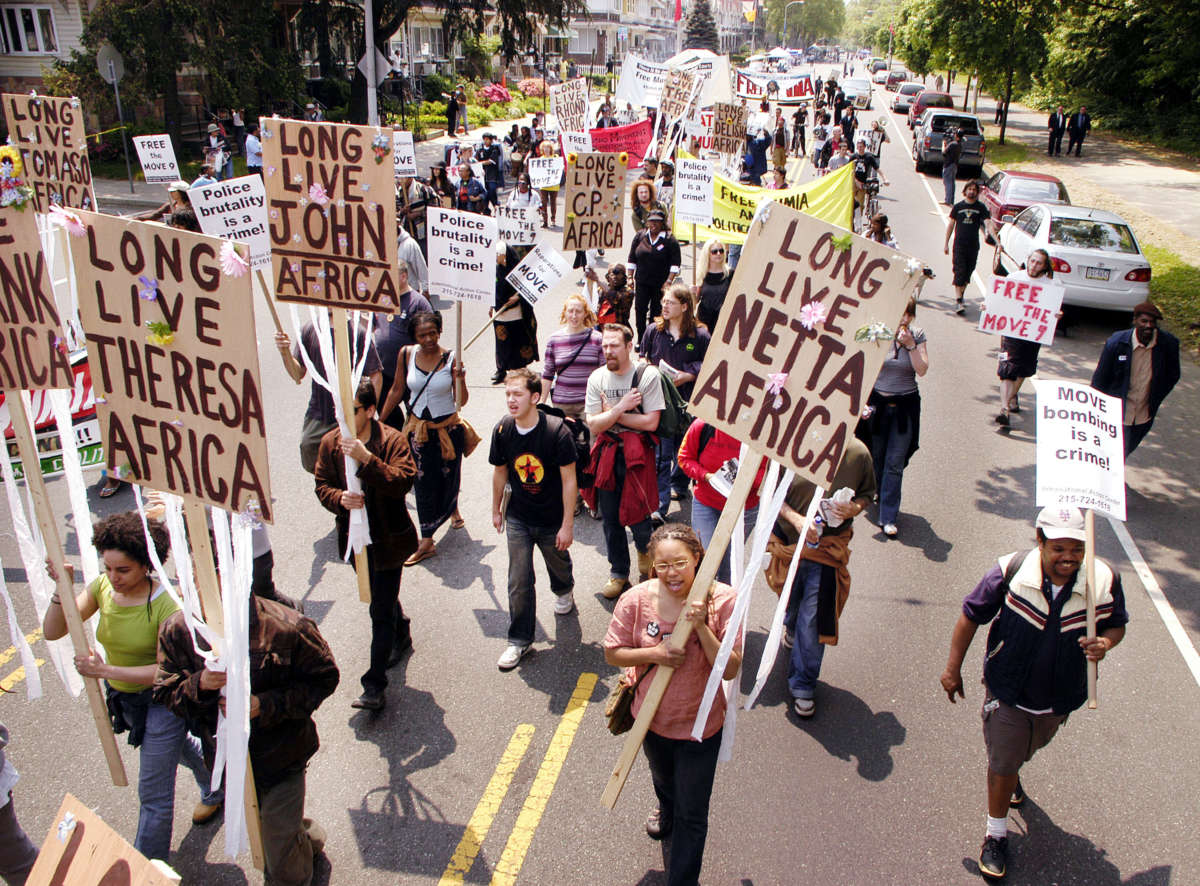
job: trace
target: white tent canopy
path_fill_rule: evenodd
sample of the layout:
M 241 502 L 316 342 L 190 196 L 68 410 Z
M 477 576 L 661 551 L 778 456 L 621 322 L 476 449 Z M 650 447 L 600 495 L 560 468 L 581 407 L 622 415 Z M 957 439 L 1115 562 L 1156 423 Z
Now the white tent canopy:
M 708 72 L 708 77 L 700 98 L 700 107 L 705 108 L 711 107 L 716 102 L 733 102 L 733 91 L 731 85 L 731 72 L 728 58 L 703 49 L 686 49 L 664 62 L 667 67 L 685 71 L 696 69 Z

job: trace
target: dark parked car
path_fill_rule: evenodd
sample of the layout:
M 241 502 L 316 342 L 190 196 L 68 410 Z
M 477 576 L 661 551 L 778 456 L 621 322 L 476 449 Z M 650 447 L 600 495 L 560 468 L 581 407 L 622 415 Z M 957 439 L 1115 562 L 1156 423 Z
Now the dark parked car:
M 1058 204 L 1071 204 L 1067 190 L 1061 180 L 1049 175 L 1030 172 L 1001 170 L 992 175 L 981 190 L 980 198 L 987 206 L 993 219 L 1000 223 L 1012 221 L 1019 212 L 1035 203 Z
M 910 105 L 908 113 L 908 124 L 911 130 L 915 128 L 916 124 L 920 121 L 926 110 L 932 107 L 954 109 L 954 100 L 949 93 L 926 90 L 917 95 Z

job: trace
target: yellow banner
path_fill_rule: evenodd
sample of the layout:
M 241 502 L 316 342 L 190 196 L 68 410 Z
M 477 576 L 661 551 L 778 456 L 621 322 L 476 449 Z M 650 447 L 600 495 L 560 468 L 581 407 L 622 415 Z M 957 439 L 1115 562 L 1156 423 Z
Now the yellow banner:
M 715 237 L 729 244 L 744 244 L 754 213 L 761 202 L 768 199 L 784 204 L 829 223 L 851 229 L 853 213 L 853 164 L 846 164 L 842 168 L 815 181 L 790 189 L 770 189 L 737 183 L 718 174 L 714 175 L 713 222 L 711 226 L 696 226 L 696 237 L 700 242 Z M 673 229 L 678 236 L 691 225 L 678 222 Z M 680 158 L 689 156 L 685 151 L 679 151 Z

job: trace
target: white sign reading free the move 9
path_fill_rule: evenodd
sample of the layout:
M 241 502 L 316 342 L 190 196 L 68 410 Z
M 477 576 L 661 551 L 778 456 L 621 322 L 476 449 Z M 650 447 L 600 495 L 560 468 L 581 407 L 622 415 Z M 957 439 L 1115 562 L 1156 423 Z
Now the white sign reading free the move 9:
M 453 300 L 491 303 L 495 297 L 497 223 L 495 219 L 475 213 L 432 207 L 428 208 L 428 263 L 430 293 Z
M 1065 287 L 1050 279 L 1030 279 L 1023 272 L 1009 277 L 992 277 L 978 325 L 980 331 L 1026 340 L 1045 345 L 1052 344 L 1058 313 L 1061 309 Z
M 679 158 L 677 168 L 674 213 L 676 223 L 687 223 L 706 226 L 711 225 L 713 220 L 713 199 L 714 177 L 713 165 L 710 161 L 683 158 Z
M 167 134 L 157 135 L 135 136 L 133 138 L 146 183 L 169 183 L 180 179 L 180 174 L 171 139 Z
M 236 244 L 245 245 L 248 250 L 251 267 L 257 269 L 271 267 L 271 245 L 267 222 L 265 185 L 260 175 L 252 174 L 197 188 L 190 189 L 188 195 L 203 233 L 232 241 Z
M 1035 380 L 1037 397 L 1036 446 L 1036 506 L 1088 508 L 1125 521 L 1126 513 L 1123 453 L 1122 400 L 1097 391 L 1086 384 L 1048 379 Z

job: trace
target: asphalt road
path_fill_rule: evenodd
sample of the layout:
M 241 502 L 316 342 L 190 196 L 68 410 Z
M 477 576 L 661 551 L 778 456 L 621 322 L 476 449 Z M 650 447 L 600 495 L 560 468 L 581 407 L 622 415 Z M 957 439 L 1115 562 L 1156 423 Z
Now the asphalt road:
M 340 884 L 437 883 L 454 863 L 470 883 L 663 883 L 663 849 L 641 830 L 654 799 L 645 765 L 638 760 L 615 812 L 604 811 L 598 799 L 622 743 L 605 731 L 601 707 L 614 678 L 599 648 L 613 605 L 597 595 L 607 573 L 599 524 L 581 516 L 573 548 L 578 612 L 555 618 L 541 565 L 537 650 L 509 675 L 495 669 L 507 629 L 506 551 L 490 523 L 490 471 L 482 448 L 465 463 L 461 506 L 468 528 L 438 531 L 439 555 L 405 572 L 402 599 L 413 620 L 415 653 L 393 672 L 386 711 L 376 716 L 350 709 L 367 657 L 369 623 L 349 569 L 335 559 L 331 517 L 319 506 L 295 453 L 308 389 L 286 378 L 271 342 L 269 317 L 260 303 L 258 324 L 278 519 L 272 529 L 278 586 L 303 600 L 338 656 L 342 685 L 316 714 L 324 746 L 309 768 L 308 810 L 330 833 L 318 882 Z M 926 288 L 916 321 L 928 334 L 932 368 L 923 381 L 923 444 L 906 475 L 899 539 L 887 540 L 865 517 L 856 521 L 852 593 L 842 621 L 841 643 L 826 654 L 816 718 L 802 723 L 791 713 L 781 661 L 754 710 L 740 713 L 734 761 L 717 769 L 703 881 L 708 884 L 972 883 L 984 824 L 984 754 L 978 716 L 982 687 L 969 679 L 967 702 L 950 707 L 938 684 L 959 602 L 999 554 L 1032 545 L 1034 453 L 1032 396 L 1008 433 L 996 427 L 995 340 L 974 331 L 975 310 L 953 316 L 949 260 L 940 250 L 946 218 L 935 202 L 941 180 L 912 173 L 905 130 L 893 129 L 883 164 L 892 183 L 881 196 L 901 248 L 931 263 L 939 276 Z M 1011 816 L 1010 883 L 1159 886 L 1200 882 L 1200 853 L 1193 835 L 1200 783 L 1200 690 L 1108 524 L 1099 520 L 1099 553 L 1121 569 L 1132 620 L 1127 639 L 1101 666 L 1099 711 L 1080 710 L 1023 774 L 1030 802 Z M 1200 592 L 1192 541 L 1200 504 L 1191 482 L 1199 465 L 1192 437 L 1200 376 L 1191 365 L 1129 468 L 1129 530 L 1194 644 L 1200 642 Z M 127 838 L 136 830 L 136 794 L 110 786 L 84 700 L 68 698 L 49 667 L 41 668 L 47 697 L 31 704 L 15 679 L 2 716 L 14 735 L 9 756 L 23 776 L 15 791 L 17 813 L 36 841 L 45 837 L 63 794 L 70 790 Z M 225 860 L 220 824 L 193 829 L 188 815 L 199 791 L 185 775 L 179 781 L 173 862 L 188 883 L 218 885 L 262 882 L 247 859 Z M 1086 380 L 1106 335 L 1128 322 L 1124 316 L 1092 313 L 1041 355 L 1042 375 Z M 486 336 L 466 354 L 471 399 L 464 413 L 484 433 L 503 413 L 500 391 L 485 384 L 494 364 Z M 765 641 L 773 600 L 760 580 L 750 614 L 742 689 L 749 689 Z M 5 533 L 0 549 L 22 629 L 35 627 L 14 539 Z M 561 298 L 579 278 L 576 272 L 538 308 L 541 341 L 555 328 Z M 133 505 L 130 492 L 102 502 L 91 493 L 98 516 Z M 462 325 L 470 334 L 487 320 L 482 306 L 467 305 Z M 981 673 L 980 637 L 963 668 L 968 676 Z M 50 482 L 59 513 L 65 513 L 65 483 Z M 135 777 L 137 755 L 125 747 L 126 769 Z

